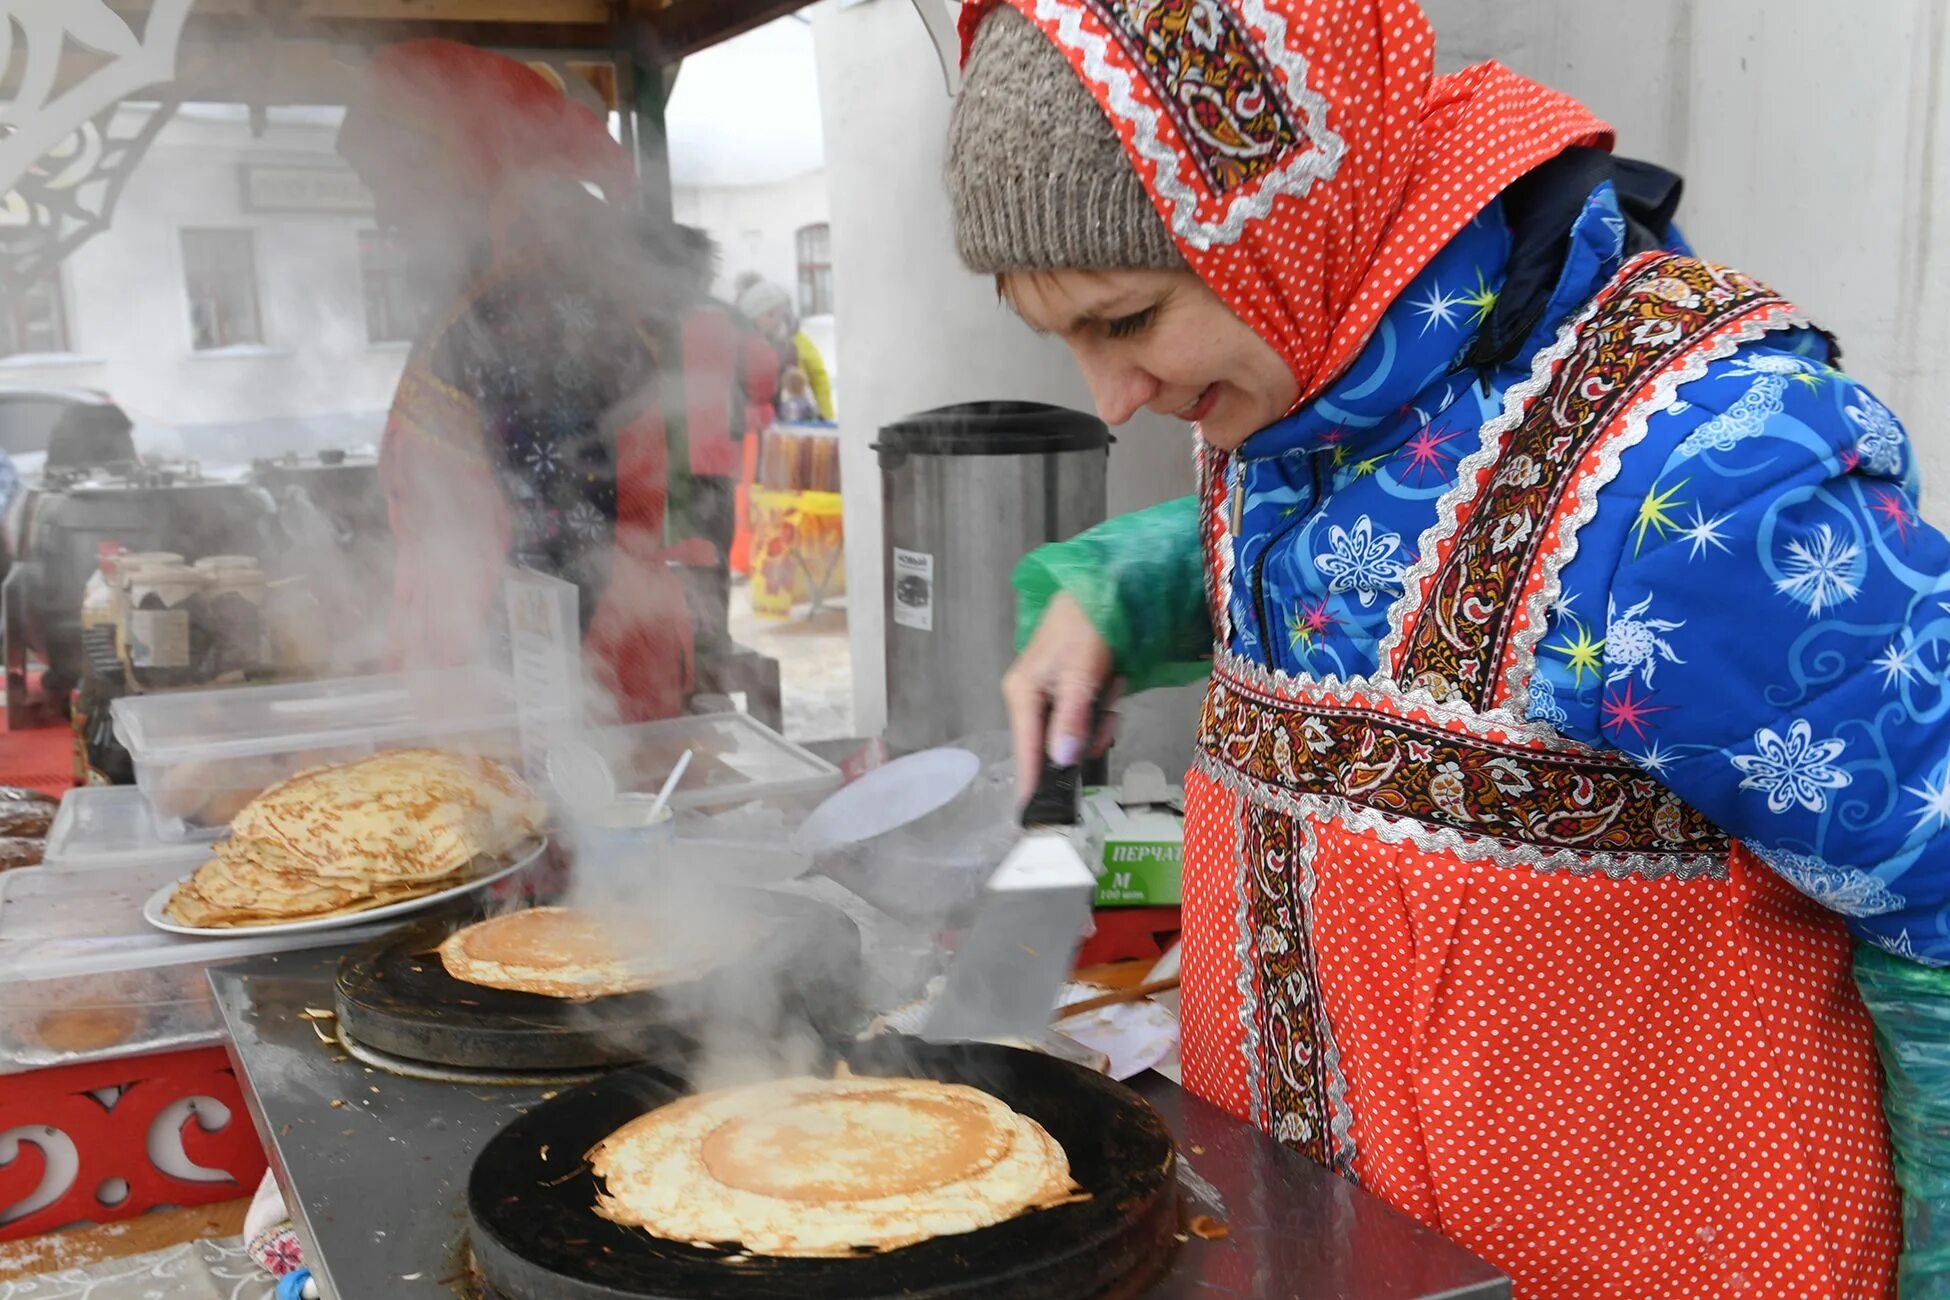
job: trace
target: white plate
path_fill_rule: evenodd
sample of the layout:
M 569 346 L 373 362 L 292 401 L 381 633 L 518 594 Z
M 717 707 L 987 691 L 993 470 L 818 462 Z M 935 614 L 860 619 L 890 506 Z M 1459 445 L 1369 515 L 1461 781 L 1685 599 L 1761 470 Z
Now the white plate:
M 421 910 L 481 889 L 520 871 L 538 861 L 548 845 L 543 839 L 507 867 L 435 893 L 344 915 L 252 926 L 210 927 L 190 927 L 168 920 L 163 910 L 182 880 L 175 881 L 156 891 L 144 904 L 142 913 L 145 920 L 158 929 L 174 934 L 202 938 L 236 938 L 240 936 L 297 933 L 355 927 Z

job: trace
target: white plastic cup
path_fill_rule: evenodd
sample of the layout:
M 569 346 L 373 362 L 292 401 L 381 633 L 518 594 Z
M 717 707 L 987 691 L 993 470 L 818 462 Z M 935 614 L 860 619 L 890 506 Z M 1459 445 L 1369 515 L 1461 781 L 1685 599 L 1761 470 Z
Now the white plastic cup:
M 657 850 L 674 841 L 674 817 L 668 805 L 660 810 L 654 821 L 649 817 L 657 799 L 653 793 L 620 794 L 614 802 L 576 815 L 573 822 L 578 866 L 598 870 L 648 868 L 657 856 Z

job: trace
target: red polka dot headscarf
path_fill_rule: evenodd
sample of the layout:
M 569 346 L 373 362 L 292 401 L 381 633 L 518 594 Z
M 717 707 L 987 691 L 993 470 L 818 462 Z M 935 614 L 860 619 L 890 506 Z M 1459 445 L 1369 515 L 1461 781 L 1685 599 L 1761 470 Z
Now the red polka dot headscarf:
M 1442 247 L 1511 182 L 1574 143 L 1610 147 L 1612 130 L 1577 102 L 1492 62 L 1437 78 L 1432 28 L 1414 0 L 1007 0 L 1055 41 L 1118 131 L 1127 154 L 1187 262 L 1249 326 L 1280 352 L 1299 381 L 1304 404 L 1352 364 L 1393 299 Z M 977 25 L 1001 0 L 969 0 L 961 15 L 964 62 Z

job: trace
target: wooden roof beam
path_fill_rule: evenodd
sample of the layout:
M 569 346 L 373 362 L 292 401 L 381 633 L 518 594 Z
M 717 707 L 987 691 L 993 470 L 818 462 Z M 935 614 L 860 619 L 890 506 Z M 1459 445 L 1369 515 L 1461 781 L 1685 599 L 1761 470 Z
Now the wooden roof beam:
M 642 65 L 669 64 L 806 7 L 812 0 L 631 0 L 631 51 Z

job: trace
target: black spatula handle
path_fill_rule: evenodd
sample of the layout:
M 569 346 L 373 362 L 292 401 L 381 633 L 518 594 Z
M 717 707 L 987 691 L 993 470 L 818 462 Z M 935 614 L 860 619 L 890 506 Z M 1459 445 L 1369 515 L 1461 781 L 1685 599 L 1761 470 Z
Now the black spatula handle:
M 1023 827 L 1046 826 L 1075 826 L 1081 822 L 1081 791 L 1083 784 L 1083 762 L 1066 767 L 1056 764 L 1045 753 L 1036 787 L 1021 816 Z M 1105 713 L 1102 697 L 1092 703 L 1089 729 L 1085 742 L 1086 750 L 1094 745 Z

